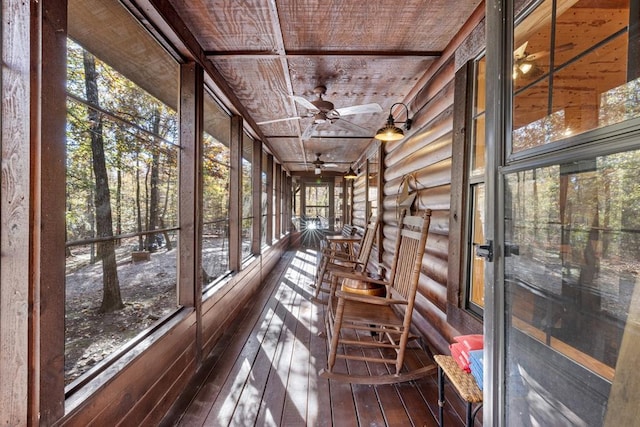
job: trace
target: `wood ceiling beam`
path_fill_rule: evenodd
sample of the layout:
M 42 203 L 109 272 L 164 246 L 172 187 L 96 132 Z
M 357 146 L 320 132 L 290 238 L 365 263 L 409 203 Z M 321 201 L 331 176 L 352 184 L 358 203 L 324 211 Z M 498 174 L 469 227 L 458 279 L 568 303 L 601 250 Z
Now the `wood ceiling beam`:
M 211 58 L 223 58 L 250 57 L 258 59 L 272 59 L 286 57 L 323 57 L 330 56 L 353 57 L 363 57 L 361 56 L 372 57 L 403 58 L 407 57 L 436 58 L 442 56 L 442 51 L 424 51 L 388 50 L 290 50 L 283 53 L 278 53 L 273 51 L 259 50 L 225 50 L 223 51 L 205 51 L 204 55 Z
M 321 136 L 312 136 L 308 139 L 365 139 L 369 140 L 374 138 L 370 135 L 362 136 L 349 135 L 341 136 L 331 136 L 323 135 Z M 289 138 L 291 139 L 300 137 L 296 135 L 266 135 L 267 138 L 280 138 L 282 139 Z
M 275 0 L 271 1 L 267 4 L 271 12 L 273 30 L 277 45 L 276 48 L 276 52 L 269 52 L 272 54 L 277 54 L 281 65 L 283 74 L 289 95 L 293 95 L 294 94 L 290 71 L 285 49 L 284 38 L 280 21 L 280 17 Z M 297 123 L 296 128 L 298 132 L 298 141 L 302 156 L 305 158 L 305 153 L 304 144 L 302 140 L 302 129 L 299 122 Z M 295 114 L 296 110 L 295 101 L 290 96 L 289 100 L 291 111 Z

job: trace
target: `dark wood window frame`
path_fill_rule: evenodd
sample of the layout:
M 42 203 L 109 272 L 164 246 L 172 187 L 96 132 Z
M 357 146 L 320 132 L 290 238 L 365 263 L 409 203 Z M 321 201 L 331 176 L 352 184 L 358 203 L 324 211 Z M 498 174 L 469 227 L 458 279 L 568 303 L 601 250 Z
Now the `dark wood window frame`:
M 474 59 L 470 60 L 456 72 L 455 77 L 452 156 L 451 199 L 449 230 L 449 271 L 447 283 L 447 321 L 462 334 L 483 332 L 483 324 L 476 314 L 466 309 L 466 296 L 467 272 L 466 260 L 467 244 L 468 212 L 468 177 L 470 140 L 470 136 L 467 131 L 471 128 L 471 112 L 473 105 L 473 99 Z

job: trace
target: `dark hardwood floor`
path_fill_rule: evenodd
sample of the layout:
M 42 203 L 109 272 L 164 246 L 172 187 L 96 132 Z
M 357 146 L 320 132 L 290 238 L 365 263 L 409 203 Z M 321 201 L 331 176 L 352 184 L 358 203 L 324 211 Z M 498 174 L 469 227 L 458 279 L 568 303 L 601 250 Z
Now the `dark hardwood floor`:
M 312 303 L 313 290 L 312 285 L 317 262 L 315 249 L 302 249 L 287 252 L 278 265 L 265 280 L 259 294 L 246 306 L 205 363 L 206 369 L 192 399 L 185 411 L 166 424 L 183 426 L 437 426 L 437 383 L 435 374 L 417 381 L 384 386 L 355 385 L 325 380 L 317 374 L 326 365 L 327 347 L 325 339 L 319 335 L 324 330 L 323 319 L 324 306 Z M 449 389 L 445 411 L 445 425 L 450 426 L 463 426 L 464 411 L 462 403 L 455 393 Z M 343 361 L 342 368 L 361 373 L 368 369 L 387 369 L 382 365 L 369 366 L 361 362 L 347 364 Z M 412 352 L 407 364 L 431 364 L 423 351 Z

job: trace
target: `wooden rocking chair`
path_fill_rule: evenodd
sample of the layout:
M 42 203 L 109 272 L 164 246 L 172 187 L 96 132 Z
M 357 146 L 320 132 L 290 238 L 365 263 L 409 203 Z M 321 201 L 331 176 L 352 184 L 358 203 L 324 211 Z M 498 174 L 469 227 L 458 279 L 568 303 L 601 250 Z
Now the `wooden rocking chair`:
M 362 272 L 333 271 L 333 275 L 329 305 L 325 319 L 327 336 L 330 341 L 330 349 L 327 368 L 319 372 L 322 377 L 346 382 L 364 384 L 386 384 L 414 380 L 435 372 L 435 365 L 425 366 L 412 371 L 402 372 L 405 356 L 405 350 L 410 337 L 410 330 L 415 299 L 430 221 L 431 211 L 427 209 L 423 216 L 407 216 L 404 209 L 399 220 L 396 243 L 389 281 L 375 279 Z M 357 375 L 334 372 L 334 366 L 337 358 L 341 358 L 366 362 L 375 362 L 395 365 L 395 369 L 390 369 L 388 374 L 375 376 Z M 366 288 L 379 286 L 386 292 L 386 296 L 374 296 L 370 294 L 353 292 L 358 283 Z M 373 349 L 379 351 L 362 353 L 362 349 Z M 337 284 L 342 278 L 342 290 L 337 289 Z M 338 349 L 340 345 L 344 345 L 344 352 L 339 354 Z M 358 349 L 358 355 L 352 351 Z
M 322 286 L 330 281 L 326 280 L 336 271 L 348 272 L 359 271 L 365 271 L 374 244 L 379 222 L 378 218 L 372 217 L 366 228 L 360 243 L 357 258 L 352 250 L 349 254 L 329 245 L 323 253 L 317 271 L 314 296 L 311 300 L 314 302 L 323 303 L 318 297 L 321 292 L 329 292 L 330 288 Z

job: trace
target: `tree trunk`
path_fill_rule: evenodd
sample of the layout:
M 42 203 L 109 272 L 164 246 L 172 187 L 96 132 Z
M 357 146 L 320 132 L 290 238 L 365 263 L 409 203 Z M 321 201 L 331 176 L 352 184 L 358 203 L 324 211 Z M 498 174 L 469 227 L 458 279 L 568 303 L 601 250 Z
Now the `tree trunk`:
M 139 151 L 136 154 L 136 202 L 137 222 L 138 242 L 138 251 L 144 250 L 144 247 L 142 231 L 142 219 L 140 193 L 140 172 Z
M 96 182 L 94 199 L 96 216 L 96 237 L 113 237 L 111 205 L 105 157 L 101 118 L 96 110 L 88 108 L 88 118 L 91 125 L 91 140 L 93 167 Z M 100 308 L 100 312 L 111 312 L 123 308 L 118 278 L 114 241 L 111 239 L 98 243 L 98 257 L 102 260 L 103 282 L 103 300 Z M 92 105 L 100 106 L 97 84 L 97 76 L 95 68 L 95 58 L 85 50 L 83 55 L 87 100 Z
M 149 226 L 148 230 L 152 231 L 157 229 L 159 224 L 158 220 L 159 216 L 159 178 L 160 156 L 160 151 L 157 146 L 153 146 L 152 151 L 152 155 L 150 179 L 149 221 Z M 160 246 L 156 244 L 156 236 L 153 232 L 147 235 L 148 242 L 147 247 L 149 251 L 154 251 Z M 160 120 L 160 114 L 158 110 L 154 111 L 153 123 L 153 127 L 152 131 L 154 135 L 159 134 Z
M 122 234 L 122 153 L 120 149 L 117 149 L 117 172 L 116 195 L 116 235 L 119 236 Z M 121 238 L 116 241 L 117 246 L 121 246 Z
M 168 207 L 168 203 L 170 191 L 169 192 L 171 180 L 171 170 L 170 167 L 167 173 L 167 180 L 164 201 L 163 211 L 161 215 L 159 215 L 159 224 L 162 229 L 166 228 L 165 227 L 164 219 L 166 215 Z M 169 235 L 167 231 L 164 231 L 165 247 L 167 251 L 172 250 L 172 244 L 169 238 Z

